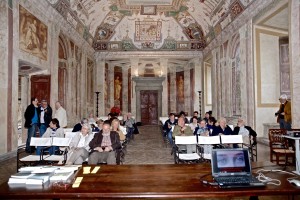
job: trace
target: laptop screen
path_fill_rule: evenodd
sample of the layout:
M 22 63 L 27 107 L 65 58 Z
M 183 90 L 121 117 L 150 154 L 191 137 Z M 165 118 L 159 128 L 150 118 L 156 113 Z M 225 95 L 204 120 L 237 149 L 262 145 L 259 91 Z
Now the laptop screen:
M 236 175 L 247 175 L 251 174 L 251 167 L 249 157 L 248 149 L 235 148 L 233 149 L 213 149 L 212 152 L 212 157 L 211 161 L 212 167 L 212 173 L 213 177 L 221 176 Z

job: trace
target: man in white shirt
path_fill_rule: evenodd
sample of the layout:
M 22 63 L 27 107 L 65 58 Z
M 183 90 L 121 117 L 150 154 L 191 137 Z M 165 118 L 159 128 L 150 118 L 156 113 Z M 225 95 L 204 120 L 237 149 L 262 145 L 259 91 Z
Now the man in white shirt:
M 55 114 L 54 118 L 57 118 L 59 121 L 60 126 L 64 128 L 67 127 L 67 116 L 66 111 L 61 105 L 59 101 L 58 100 L 55 104 L 56 111 Z

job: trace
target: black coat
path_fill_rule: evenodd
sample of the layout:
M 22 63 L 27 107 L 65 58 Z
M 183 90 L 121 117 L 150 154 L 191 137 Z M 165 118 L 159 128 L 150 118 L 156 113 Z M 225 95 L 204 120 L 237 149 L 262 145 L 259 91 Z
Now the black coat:
M 50 122 L 52 119 L 52 108 L 48 105 L 46 109 L 44 109 L 45 114 L 44 115 L 44 120 L 46 125 L 49 126 Z
M 24 127 L 26 128 L 30 128 L 32 123 L 32 121 L 31 121 L 34 116 L 35 112 L 35 110 L 37 110 L 38 118 L 38 124 L 40 120 L 40 113 L 41 111 L 39 107 L 36 107 L 32 104 L 30 104 L 26 109 L 24 116 L 25 118 L 25 122 Z
M 94 137 L 89 144 L 91 151 L 92 149 L 91 154 L 94 150 L 93 149 L 97 147 L 101 147 L 102 140 L 103 138 L 102 131 L 100 131 L 100 132 L 94 135 Z M 110 134 L 110 136 L 112 147 L 114 151 L 121 148 L 120 138 L 118 133 L 114 131 L 111 131 Z

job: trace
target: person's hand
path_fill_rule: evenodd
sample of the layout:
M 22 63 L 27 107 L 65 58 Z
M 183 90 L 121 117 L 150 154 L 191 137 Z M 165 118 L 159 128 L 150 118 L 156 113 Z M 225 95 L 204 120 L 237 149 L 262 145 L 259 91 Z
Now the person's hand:
M 104 150 L 106 152 L 112 151 L 111 150 L 111 146 L 106 146 Z
M 99 152 L 103 152 L 103 151 L 102 147 L 97 147 L 95 148 L 94 149 L 94 150 Z
M 283 113 L 282 111 L 281 115 L 285 115 L 284 111 Z

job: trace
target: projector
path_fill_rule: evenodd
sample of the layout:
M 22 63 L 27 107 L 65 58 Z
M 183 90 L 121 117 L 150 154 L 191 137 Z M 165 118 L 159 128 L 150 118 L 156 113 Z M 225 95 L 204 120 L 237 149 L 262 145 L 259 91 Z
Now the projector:
M 300 131 L 289 131 L 287 132 L 289 136 L 294 137 L 300 137 Z

